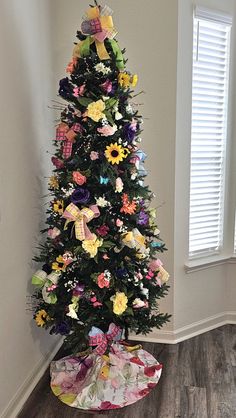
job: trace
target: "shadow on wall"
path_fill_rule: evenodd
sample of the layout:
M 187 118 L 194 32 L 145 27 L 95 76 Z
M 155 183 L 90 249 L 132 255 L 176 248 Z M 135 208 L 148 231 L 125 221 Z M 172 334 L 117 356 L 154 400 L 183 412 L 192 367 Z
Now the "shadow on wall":
M 0 8 L 1 22 L 0 32 L 1 36 L 0 44 L 2 52 L 0 56 L 5 57 L 1 75 L 2 87 L 1 93 L 5 100 L 2 104 L 1 143 L 1 177 L 2 217 L 1 234 L 5 241 L 1 245 L 1 263 L 4 267 L 11 254 L 15 254 L 7 265 L 6 270 L 2 272 L 3 276 L 17 278 L 17 288 L 6 283 L 6 298 L 3 297 L 2 306 L 3 312 L 2 321 L 13 321 L 17 318 L 20 330 L 15 336 L 15 341 L 8 341 L 19 349 L 18 345 L 22 343 L 20 333 L 29 333 L 29 315 L 24 317 L 27 306 L 26 294 L 32 294 L 30 279 L 33 266 L 31 260 L 41 239 L 39 232 L 43 227 L 46 209 L 45 202 L 42 198 L 45 193 L 47 182 L 45 178 L 46 173 L 50 170 L 46 150 L 50 148 L 50 140 L 54 117 L 53 112 L 46 107 L 50 104 L 51 94 L 50 88 L 52 73 L 50 38 L 50 8 L 47 1 L 41 0 L 6 1 L 2 0 Z M 44 354 L 47 347 L 46 341 L 48 336 L 36 328 L 35 323 L 30 320 L 32 345 L 36 344 L 40 352 Z M 2 338 L 9 338 L 3 325 L 1 328 Z M 13 311 L 12 318 L 5 318 L 9 311 Z M 17 310 L 22 313 L 17 316 Z

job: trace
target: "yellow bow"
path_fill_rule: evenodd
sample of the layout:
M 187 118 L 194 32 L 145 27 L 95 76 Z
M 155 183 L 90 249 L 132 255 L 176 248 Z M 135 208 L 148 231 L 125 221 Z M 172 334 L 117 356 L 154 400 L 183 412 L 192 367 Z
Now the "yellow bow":
M 98 55 L 101 60 L 106 60 L 110 58 L 104 43 L 105 38 L 112 39 L 116 36 L 117 32 L 114 27 L 112 15 L 112 10 L 107 6 L 102 7 L 92 7 L 87 11 L 85 19 L 82 24 L 82 33 L 86 35 L 90 35 L 86 39 L 75 46 L 73 53 L 73 57 L 78 58 L 85 55 L 89 55 L 90 44 L 95 43 Z
M 62 216 L 66 219 L 66 221 L 64 229 L 68 229 L 67 228 L 68 223 L 73 222 L 74 222 L 75 228 L 75 233 L 76 239 L 80 240 L 81 241 L 86 240 L 84 239 L 89 240 L 93 238 L 93 234 L 90 231 L 87 225 L 92 219 L 99 216 L 100 214 L 98 207 L 95 205 L 93 205 L 88 208 L 84 208 L 81 210 L 75 205 L 71 202 L 66 208 Z

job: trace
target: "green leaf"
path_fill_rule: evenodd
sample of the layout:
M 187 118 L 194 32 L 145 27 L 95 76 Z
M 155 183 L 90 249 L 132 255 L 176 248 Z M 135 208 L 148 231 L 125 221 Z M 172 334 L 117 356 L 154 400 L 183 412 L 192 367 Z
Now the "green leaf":
M 115 125 L 113 124 L 115 123 L 113 118 L 110 112 L 106 110 L 105 112 L 104 110 L 104 113 L 107 119 L 110 123 L 111 125 Z
M 92 104 L 93 100 L 89 98 L 84 97 L 80 97 L 78 100 L 79 104 L 80 104 L 85 107 L 87 107 L 91 102 Z
M 124 313 L 123 315 L 126 316 L 134 316 L 134 313 L 132 308 L 130 307 L 128 307 Z

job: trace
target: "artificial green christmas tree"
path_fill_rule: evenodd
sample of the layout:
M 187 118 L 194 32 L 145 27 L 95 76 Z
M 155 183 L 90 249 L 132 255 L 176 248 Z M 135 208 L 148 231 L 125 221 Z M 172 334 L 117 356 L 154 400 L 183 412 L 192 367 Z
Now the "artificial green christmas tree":
M 59 94 L 66 102 L 61 114 L 61 121 L 57 127 L 55 142 L 55 154 L 52 158 L 54 173 L 48 182 L 51 199 L 46 221 L 47 227 L 43 232 L 48 235 L 35 260 L 44 266 L 33 275 L 32 282 L 36 287 L 36 308 L 34 317 L 38 326 L 49 328 L 51 333 L 64 335 L 67 346 L 75 353 L 94 347 L 97 355 L 109 354 L 114 339 L 121 338 L 120 331 L 127 340 L 129 331 L 146 334 L 156 327 L 160 328 L 170 317 L 159 312 L 157 300 L 166 294 L 168 276 L 156 254 L 165 250 L 155 222 L 155 210 L 149 207 L 153 194 L 144 183 L 146 172 L 143 165 L 146 155 L 138 146 L 141 141 L 142 119 L 132 100 L 134 96 L 133 89 L 137 82 L 137 75 L 131 75 L 125 68 L 124 53 L 115 39 L 116 31 L 113 25 L 112 12 L 109 7 L 96 5 L 88 10 L 82 24 L 82 29 L 77 34 L 79 41 L 74 48 L 73 57 L 67 68 L 69 75 L 60 81 Z

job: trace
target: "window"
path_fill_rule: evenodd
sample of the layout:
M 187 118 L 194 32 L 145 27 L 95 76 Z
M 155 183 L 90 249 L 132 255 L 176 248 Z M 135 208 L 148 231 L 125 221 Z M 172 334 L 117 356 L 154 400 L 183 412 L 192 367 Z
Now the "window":
M 220 252 L 223 242 L 224 193 L 226 152 L 227 132 L 227 114 L 230 46 L 230 32 L 232 21 L 231 17 L 200 8 L 196 8 L 194 20 L 193 43 L 192 103 L 191 153 L 190 192 L 189 246 L 189 257 L 194 258 L 209 255 Z

